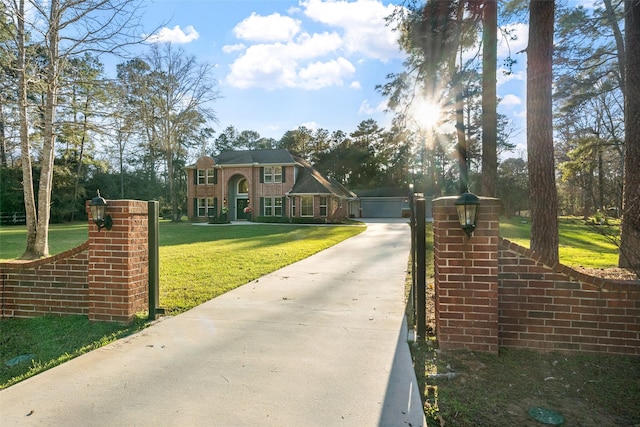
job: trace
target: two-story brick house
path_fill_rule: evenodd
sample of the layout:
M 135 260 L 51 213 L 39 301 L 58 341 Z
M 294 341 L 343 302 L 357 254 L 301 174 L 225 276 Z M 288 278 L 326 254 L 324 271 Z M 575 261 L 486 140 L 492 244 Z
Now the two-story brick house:
M 223 152 L 214 157 L 204 156 L 199 158 L 194 165 L 186 167 L 188 178 L 188 219 L 193 222 L 207 222 L 210 217 L 218 216 L 226 208 L 228 220 L 243 220 L 249 217 L 245 211 L 249 206 L 252 220 L 260 216 L 294 218 L 303 217 L 324 219 L 331 222 L 350 216 L 350 200 L 356 199 L 355 195 L 338 183 L 323 176 L 306 161 L 283 149 L 275 150 L 255 150 Z

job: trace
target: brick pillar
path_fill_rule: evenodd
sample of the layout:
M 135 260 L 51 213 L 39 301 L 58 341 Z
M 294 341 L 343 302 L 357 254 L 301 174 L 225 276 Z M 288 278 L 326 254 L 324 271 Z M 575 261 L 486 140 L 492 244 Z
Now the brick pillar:
M 134 200 L 109 200 L 106 213 L 113 218 L 113 226 L 110 231 L 104 228 L 100 230 L 91 219 L 88 202 L 86 207 L 89 214 L 89 232 L 88 269 L 89 303 L 88 318 L 92 320 L 128 323 L 132 321 L 136 313 L 148 309 L 148 209 L 147 202 Z
M 456 197 L 444 197 L 433 200 L 434 227 L 435 301 L 436 331 L 440 348 L 444 350 L 453 349 L 463 349 L 498 353 L 498 281 L 499 199 L 480 197 L 479 215 L 477 227 L 470 240 L 460 227 L 455 206 Z

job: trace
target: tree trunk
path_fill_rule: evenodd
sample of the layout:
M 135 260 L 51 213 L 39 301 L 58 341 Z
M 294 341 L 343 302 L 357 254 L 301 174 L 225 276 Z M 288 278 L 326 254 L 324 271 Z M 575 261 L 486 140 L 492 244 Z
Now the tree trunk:
M 482 76 L 482 194 L 491 197 L 496 197 L 497 175 L 497 98 L 496 91 L 497 79 L 496 75 L 497 69 L 497 0 L 486 0 L 483 13 L 483 53 Z
M 5 121 L 3 104 L 0 104 L 0 167 L 7 167 L 7 149 L 5 131 Z
M 24 0 L 21 0 L 19 4 L 17 33 L 18 37 L 18 91 L 19 113 L 19 129 L 21 145 L 21 157 L 23 181 L 23 189 L 26 219 L 27 235 L 26 249 L 21 259 L 31 259 L 36 257 L 35 251 L 35 246 L 37 227 L 37 216 L 35 204 L 34 184 L 32 171 L 30 138 L 29 135 L 27 85 L 28 78 L 27 74 L 26 57 L 25 6 Z
M 623 213 L 619 262 L 619 267 L 640 269 L 640 169 L 637 165 L 640 165 L 640 48 L 640 0 L 626 0 L 625 5 L 625 29 L 626 59 L 625 128 L 625 148 L 623 186 Z
M 555 1 L 541 0 L 531 0 L 530 6 L 529 43 L 527 50 L 527 143 L 530 189 L 531 227 L 530 249 L 541 255 L 550 262 L 558 262 L 558 206 L 554 159 L 552 99 L 552 68 Z
M 46 71 L 46 83 L 47 87 L 44 110 L 44 122 L 42 160 L 38 199 L 38 220 L 35 247 L 34 251 L 37 256 L 49 256 L 48 238 L 52 185 L 53 179 L 55 152 L 55 143 L 56 137 L 54 127 L 57 102 L 59 63 L 61 59 L 59 55 L 59 46 L 60 0 L 51 0 L 50 9 L 47 53 L 49 62 Z
M 616 53 L 620 70 L 620 85 L 623 93 L 626 91 L 626 67 L 625 63 L 626 59 L 625 48 L 625 44 L 621 29 L 619 27 L 614 8 L 612 4 L 611 0 L 602 0 L 605 7 L 606 15 L 610 23 L 612 31 L 613 32 L 616 44 Z
M 460 192 L 461 194 L 469 191 L 468 153 L 464 122 L 464 99 L 462 91 L 463 89 L 461 84 L 456 84 L 456 120 L 457 148 L 460 173 Z

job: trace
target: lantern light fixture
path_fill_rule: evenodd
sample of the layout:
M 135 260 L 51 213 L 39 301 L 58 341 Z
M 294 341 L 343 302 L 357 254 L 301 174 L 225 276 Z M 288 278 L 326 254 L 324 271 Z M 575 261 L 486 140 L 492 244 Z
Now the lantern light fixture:
M 478 208 L 480 204 L 479 198 L 474 194 L 466 191 L 455 201 L 459 221 L 461 228 L 470 239 L 477 225 L 478 213 Z
M 98 232 L 103 228 L 110 230 L 112 227 L 113 223 L 112 219 L 110 215 L 106 214 L 106 209 L 108 205 L 105 199 L 101 197 L 99 190 L 97 190 L 97 196 L 93 198 L 89 204 L 92 217 L 93 220 L 98 227 Z

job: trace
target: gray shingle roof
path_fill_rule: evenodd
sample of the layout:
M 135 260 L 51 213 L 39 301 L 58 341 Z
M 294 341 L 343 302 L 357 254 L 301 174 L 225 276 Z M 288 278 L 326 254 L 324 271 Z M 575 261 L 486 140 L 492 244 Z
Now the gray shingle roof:
M 351 198 L 356 196 L 335 180 L 326 178 L 315 169 L 306 161 L 296 156 L 295 159 L 301 168 L 294 187 L 288 194 L 321 194 L 334 195 L 338 197 Z
M 247 165 L 256 163 L 263 164 L 273 164 L 282 165 L 295 164 L 296 162 L 287 149 L 277 149 L 273 150 L 255 150 L 233 151 L 222 152 L 218 155 L 214 157 L 216 164 L 224 166 L 225 165 Z

